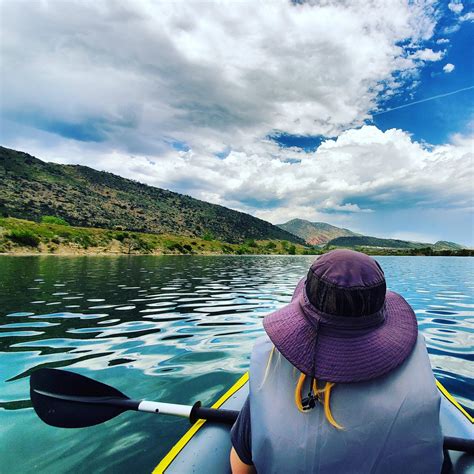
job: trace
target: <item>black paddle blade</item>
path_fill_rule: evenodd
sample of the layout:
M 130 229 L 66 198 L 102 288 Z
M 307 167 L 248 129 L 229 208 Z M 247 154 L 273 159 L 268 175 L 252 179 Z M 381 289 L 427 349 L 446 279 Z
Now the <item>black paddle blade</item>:
M 61 370 L 45 368 L 33 372 L 30 378 L 30 397 L 34 408 L 39 418 L 49 425 L 66 428 L 76 428 L 96 425 L 106 421 L 120 414 L 126 410 L 133 408 L 127 396 L 114 388 L 78 374 Z

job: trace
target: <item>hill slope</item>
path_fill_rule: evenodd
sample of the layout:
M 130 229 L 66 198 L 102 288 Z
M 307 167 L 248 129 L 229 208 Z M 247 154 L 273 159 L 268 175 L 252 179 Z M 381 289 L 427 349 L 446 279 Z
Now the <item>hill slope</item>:
M 300 238 L 267 222 L 249 215 L 173 192 L 149 186 L 105 172 L 100 172 L 85 166 L 46 163 L 25 153 L 0 147 L 0 215 L 38 221 L 43 215 L 53 215 L 63 218 L 75 226 L 107 228 L 120 228 L 133 231 L 153 233 L 170 233 L 179 235 L 203 237 L 210 236 L 226 242 L 240 242 L 246 239 L 277 239 L 303 243 Z
M 399 249 L 417 249 L 429 247 L 433 248 L 435 250 L 454 250 L 463 249 L 464 247 L 456 243 L 444 241 L 439 241 L 434 244 L 428 243 L 414 242 L 395 239 L 388 239 L 366 236 L 350 236 L 346 237 L 338 237 L 328 242 L 328 246 L 349 248 L 360 247 L 373 247 Z
M 318 245 L 325 244 L 329 241 L 338 237 L 353 236 L 359 235 L 347 229 L 338 227 L 322 222 L 312 222 L 301 219 L 293 219 L 283 224 L 279 224 L 278 227 L 300 237 L 309 244 L 314 245 Z

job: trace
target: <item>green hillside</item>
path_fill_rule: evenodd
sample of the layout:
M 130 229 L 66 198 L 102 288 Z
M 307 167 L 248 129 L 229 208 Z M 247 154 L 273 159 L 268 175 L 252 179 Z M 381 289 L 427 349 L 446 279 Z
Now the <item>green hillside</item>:
M 0 215 L 38 221 L 46 214 L 61 217 L 74 226 L 105 228 L 150 233 L 165 233 L 240 243 L 248 239 L 272 239 L 285 240 L 295 243 L 304 243 L 300 238 L 267 222 L 249 215 L 173 192 L 153 187 L 109 173 L 97 171 L 88 167 L 75 165 L 62 165 L 44 162 L 28 154 L 0 147 Z
M 348 237 L 339 237 L 329 241 L 327 245 L 331 247 L 342 247 L 346 248 L 365 247 L 387 248 L 394 249 L 418 249 L 430 247 L 435 250 L 456 250 L 463 249 L 463 246 L 455 243 L 444 241 L 439 241 L 434 244 L 407 241 L 395 239 L 388 239 L 366 236 L 352 236 Z
M 260 254 L 275 254 L 306 255 L 315 253 L 315 251 L 299 244 L 293 244 L 285 240 L 260 240 L 248 239 L 238 245 L 213 239 L 184 236 L 169 234 L 156 234 L 85 227 L 74 227 L 51 216 L 46 216 L 40 223 L 16 218 L 0 218 L 0 253 L 15 254 L 50 254 L 65 255 L 104 254 L 225 254 L 245 255 Z
M 86 227 L 75 227 L 54 216 L 44 216 L 40 223 L 21 219 L 0 217 L 0 254 L 21 255 L 41 254 L 68 255 L 95 255 L 144 254 L 161 255 L 165 254 L 210 255 L 222 254 L 239 255 L 317 255 L 335 248 L 327 246 L 323 249 L 294 244 L 284 240 L 260 240 L 248 239 L 239 244 L 223 242 L 215 239 L 193 237 L 169 234 L 156 234 Z M 474 256 L 474 251 L 466 249 L 450 249 L 441 250 L 428 247 L 414 249 L 369 247 L 356 247 L 356 249 L 370 255 L 441 255 Z
M 302 219 L 293 219 L 283 224 L 277 225 L 282 229 L 287 231 L 303 239 L 307 244 L 317 246 L 327 245 L 327 247 L 338 248 L 336 247 L 365 249 L 370 250 L 370 248 L 389 249 L 406 249 L 404 250 L 430 248 L 437 251 L 452 250 L 460 250 L 464 248 L 463 246 L 453 242 L 445 241 L 440 241 L 433 243 L 414 242 L 397 239 L 386 239 L 362 235 L 345 228 L 341 228 L 322 222 L 312 222 Z
M 320 245 L 325 244 L 331 240 L 338 237 L 353 236 L 359 235 L 347 229 L 338 227 L 322 222 L 312 222 L 302 219 L 293 219 L 283 224 L 279 224 L 278 227 L 291 233 L 303 239 L 307 243 L 311 245 Z
M 433 246 L 434 249 L 439 250 L 457 250 L 465 248 L 461 245 L 453 242 L 445 241 L 437 241 Z

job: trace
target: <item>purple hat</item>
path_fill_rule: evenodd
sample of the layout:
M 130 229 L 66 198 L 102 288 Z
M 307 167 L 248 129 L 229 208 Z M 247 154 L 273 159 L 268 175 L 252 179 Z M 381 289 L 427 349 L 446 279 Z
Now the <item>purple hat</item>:
M 412 309 L 402 296 L 387 290 L 384 274 L 379 264 L 367 255 L 349 250 L 334 250 L 319 257 L 312 265 L 307 276 L 298 283 L 290 304 L 266 316 L 263 322 L 265 330 L 280 353 L 293 365 L 307 375 L 327 381 L 344 383 L 365 381 L 381 376 L 401 364 L 413 350 L 418 334 L 416 317 Z

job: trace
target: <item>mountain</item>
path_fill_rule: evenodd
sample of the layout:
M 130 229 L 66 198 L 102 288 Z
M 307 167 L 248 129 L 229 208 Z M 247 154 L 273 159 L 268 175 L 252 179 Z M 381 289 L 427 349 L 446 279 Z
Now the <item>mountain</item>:
M 359 235 L 347 229 L 338 227 L 322 222 L 312 222 L 301 219 L 293 219 L 283 224 L 279 224 L 278 227 L 295 235 L 303 239 L 307 243 L 311 245 L 318 245 L 325 244 L 331 240 L 338 237 L 355 236 Z
M 349 236 L 347 237 L 338 237 L 328 242 L 328 246 L 349 248 L 360 247 L 373 247 L 399 249 L 417 249 L 429 247 L 435 250 L 454 250 L 463 249 L 464 247 L 456 243 L 444 241 L 439 241 L 434 244 L 430 243 L 413 242 L 395 239 L 388 239 L 366 236 Z
M 365 247 L 401 249 L 417 249 L 429 247 L 435 250 L 459 250 L 465 247 L 456 243 L 445 241 L 439 241 L 434 244 L 430 243 L 413 242 L 396 239 L 387 239 L 368 236 L 355 233 L 350 230 L 345 228 L 341 228 L 322 222 L 312 222 L 301 219 L 294 219 L 277 226 L 301 238 L 307 243 L 311 245 L 322 245 L 326 244 L 332 247 L 342 247 L 346 248 Z
M 150 186 L 109 173 L 78 165 L 63 165 L 44 162 L 26 153 L 0 147 L 0 215 L 39 221 L 42 216 L 50 215 L 62 218 L 74 226 L 108 228 L 153 233 L 169 233 L 186 236 L 194 236 L 231 242 L 241 242 L 247 239 L 276 239 L 304 243 L 299 237 L 267 222 L 244 213 L 195 199 L 185 195 Z
M 453 242 L 447 241 L 437 241 L 433 246 L 434 249 L 439 250 L 455 250 L 464 249 L 465 247 L 459 244 Z

